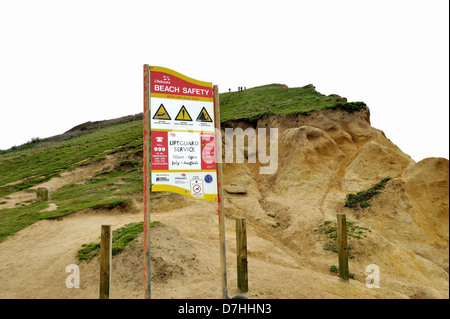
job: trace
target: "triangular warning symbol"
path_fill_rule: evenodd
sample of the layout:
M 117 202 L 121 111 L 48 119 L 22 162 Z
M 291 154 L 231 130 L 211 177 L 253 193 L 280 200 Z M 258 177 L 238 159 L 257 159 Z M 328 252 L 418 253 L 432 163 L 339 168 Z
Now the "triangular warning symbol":
M 196 121 L 205 122 L 213 122 L 211 118 L 205 108 L 204 106 L 201 111 L 196 120 Z
M 171 120 L 171 118 L 165 108 L 163 104 L 161 104 L 153 117 L 153 119 L 160 119 L 167 120 Z
M 186 121 L 192 121 L 192 119 L 186 109 L 184 104 L 178 113 L 175 119 L 175 120 Z

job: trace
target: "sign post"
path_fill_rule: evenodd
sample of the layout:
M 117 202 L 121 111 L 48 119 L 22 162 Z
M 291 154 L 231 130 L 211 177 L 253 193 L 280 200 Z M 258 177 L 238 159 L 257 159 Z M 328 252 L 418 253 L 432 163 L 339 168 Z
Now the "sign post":
M 222 145 L 222 140 L 217 138 L 216 141 L 216 154 L 217 176 L 218 200 L 219 233 L 220 255 L 221 274 L 222 290 L 222 299 L 228 299 L 227 288 L 226 254 L 225 239 L 225 221 L 223 189 L 223 168 L 222 159 L 218 157 L 223 153 L 218 151 Z M 218 87 L 216 84 L 214 87 L 214 106 L 215 124 L 216 132 L 220 132 L 220 116 L 219 93 Z
M 218 87 L 209 82 L 205 82 L 193 79 L 167 68 L 144 65 L 144 208 L 145 212 L 144 234 L 145 240 L 146 298 L 150 298 L 150 206 L 150 186 L 152 191 L 169 191 L 200 200 L 218 201 L 219 207 L 219 235 L 220 239 L 223 298 L 227 298 L 226 279 L 225 244 L 225 233 L 222 188 L 222 164 L 216 157 L 219 142 L 216 137 L 216 128 L 220 129 L 220 122 L 218 96 Z
M 144 83 L 143 87 L 144 95 L 143 126 L 143 145 L 144 169 L 143 167 L 144 175 L 144 229 L 144 267 L 145 289 L 145 299 L 151 299 L 151 268 L 150 245 L 150 204 L 151 166 L 150 157 L 147 155 L 150 148 L 150 88 L 149 84 L 150 82 L 150 69 L 148 65 L 144 65 Z

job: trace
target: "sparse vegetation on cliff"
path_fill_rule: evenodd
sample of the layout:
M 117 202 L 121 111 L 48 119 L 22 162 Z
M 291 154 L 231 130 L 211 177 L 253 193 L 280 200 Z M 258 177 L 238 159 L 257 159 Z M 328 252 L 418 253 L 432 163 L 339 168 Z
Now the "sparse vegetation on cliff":
M 320 234 L 326 235 L 326 241 L 323 250 L 335 252 L 338 253 L 337 242 L 337 226 L 336 221 L 331 221 L 327 220 L 329 221 L 324 221 L 324 223 L 318 226 L 314 231 Z M 366 237 L 365 232 L 371 232 L 370 228 L 361 226 L 355 221 L 346 221 L 346 231 L 348 240 L 356 239 L 358 240 Z M 352 245 L 350 243 L 348 246 L 349 257 L 353 258 L 351 254 L 352 249 Z
M 386 177 L 379 182 L 373 186 L 365 190 L 358 192 L 355 194 L 348 194 L 347 199 L 343 207 L 353 208 L 357 207 L 358 203 L 361 208 L 365 208 L 371 206 L 371 205 L 368 201 L 374 196 L 380 193 L 380 190 L 385 187 L 387 182 L 393 178 L 390 177 Z

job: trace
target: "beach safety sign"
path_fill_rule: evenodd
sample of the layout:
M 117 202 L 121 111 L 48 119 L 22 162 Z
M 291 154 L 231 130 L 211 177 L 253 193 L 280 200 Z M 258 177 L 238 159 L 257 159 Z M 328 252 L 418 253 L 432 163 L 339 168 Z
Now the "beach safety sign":
M 201 200 L 217 200 L 217 173 L 215 159 L 215 132 L 214 107 L 212 83 L 195 80 L 170 69 L 160 67 L 150 66 L 150 95 L 151 155 L 151 177 L 152 191 L 170 191 Z

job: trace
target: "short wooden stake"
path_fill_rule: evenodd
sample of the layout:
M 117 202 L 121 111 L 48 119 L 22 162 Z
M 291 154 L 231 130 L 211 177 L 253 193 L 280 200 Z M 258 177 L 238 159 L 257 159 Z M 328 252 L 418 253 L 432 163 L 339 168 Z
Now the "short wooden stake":
M 111 266 L 112 252 L 112 246 L 111 225 L 101 225 L 101 235 L 100 258 L 100 290 L 99 299 L 109 299 L 110 291 Z
M 48 187 L 39 187 L 37 190 L 37 200 L 40 201 L 49 201 L 50 199 L 50 188 Z
M 346 214 L 337 214 L 337 234 L 339 262 L 339 277 L 344 280 L 348 281 L 349 279 L 348 254 L 347 245 L 346 222 Z
M 241 292 L 248 292 L 248 277 L 247 246 L 246 223 L 246 218 L 236 218 L 236 245 L 237 267 L 237 285 Z

